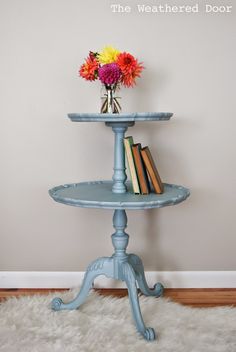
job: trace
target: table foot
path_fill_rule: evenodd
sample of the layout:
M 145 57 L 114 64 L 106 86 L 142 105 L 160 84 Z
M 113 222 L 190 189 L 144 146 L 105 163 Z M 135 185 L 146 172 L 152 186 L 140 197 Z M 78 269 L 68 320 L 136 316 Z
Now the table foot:
M 139 333 L 141 333 L 146 340 L 151 341 L 156 339 L 154 338 L 156 338 L 154 329 L 149 327 L 147 328 L 144 323 L 141 313 L 140 308 L 138 297 L 136 282 L 136 276 L 135 272 L 133 268 L 129 262 L 126 262 L 122 264 L 122 274 L 123 278 L 121 278 L 125 281 L 128 288 L 128 291 L 131 308 L 134 321 L 137 329 Z
M 146 328 L 144 335 L 144 338 L 149 341 L 152 341 L 156 339 L 156 335 L 154 329 L 149 327 L 150 328 Z
M 96 277 L 100 275 L 104 275 L 108 277 L 112 277 L 113 269 L 113 262 L 111 258 L 107 257 L 102 257 L 94 261 L 89 265 L 85 274 L 81 288 L 79 294 L 71 301 L 67 303 L 64 303 L 61 298 L 54 298 L 51 304 L 52 309 L 56 311 L 67 309 L 70 310 L 74 309 L 78 309 L 85 301 Z
M 164 290 L 164 286 L 160 283 L 159 282 L 155 284 L 153 289 L 149 288 L 146 280 L 145 275 L 144 269 L 142 261 L 137 255 L 133 254 L 129 254 L 128 256 L 128 260 L 135 272 L 137 282 L 140 289 L 143 294 L 147 296 L 153 296 L 158 297 L 163 296 Z

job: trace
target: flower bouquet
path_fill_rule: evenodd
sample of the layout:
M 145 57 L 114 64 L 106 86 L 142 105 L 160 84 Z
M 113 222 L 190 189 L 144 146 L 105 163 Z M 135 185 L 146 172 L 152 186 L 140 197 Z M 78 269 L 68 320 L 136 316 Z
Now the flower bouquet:
M 123 85 L 125 87 L 133 87 L 136 83 L 136 78 L 139 77 L 144 67 L 134 56 L 126 52 L 121 52 L 111 46 L 107 46 L 99 53 L 90 51 L 89 55 L 79 69 L 79 75 L 88 81 L 94 81 L 99 79 L 105 88 L 105 92 L 102 103 L 101 109 L 101 113 L 118 113 L 122 110 L 118 100 L 120 98 L 115 95 L 117 90 Z

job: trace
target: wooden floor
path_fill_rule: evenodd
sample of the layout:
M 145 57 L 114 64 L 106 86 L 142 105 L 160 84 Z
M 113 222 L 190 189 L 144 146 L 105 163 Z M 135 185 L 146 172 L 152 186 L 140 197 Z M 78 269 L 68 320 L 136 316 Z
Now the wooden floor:
M 164 297 L 167 297 L 176 302 L 194 307 L 211 307 L 228 305 L 236 307 L 236 289 L 165 289 Z M 19 297 L 23 295 L 44 294 L 55 291 L 60 292 L 65 291 L 65 289 L 0 289 L 0 302 L 12 296 Z M 127 289 L 95 289 L 95 291 L 102 295 L 119 297 L 123 297 L 127 295 Z

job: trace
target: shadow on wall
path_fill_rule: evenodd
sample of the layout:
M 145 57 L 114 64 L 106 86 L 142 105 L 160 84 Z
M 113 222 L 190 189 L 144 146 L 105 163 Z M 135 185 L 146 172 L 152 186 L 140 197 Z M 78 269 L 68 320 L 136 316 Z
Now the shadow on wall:
M 174 268 L 174 270 L 178 271 L 178 263 L 174 262 L 172 257 L 166 258 L 166 254 L 160 246 L 160 228 L 158 224 L 159 213 L 160 209 L 149 209 L 146 215 L 148 220 L 145 235 L 147 245 L 146 248 L 142 248 L 142 253 L 140 257 L 145 258 L 144 263 L 145 270 L 148 271 L 152 268 L 152 271 L 166 271 L 167 269 L 164 263 L 168 263 L 168 267 Z

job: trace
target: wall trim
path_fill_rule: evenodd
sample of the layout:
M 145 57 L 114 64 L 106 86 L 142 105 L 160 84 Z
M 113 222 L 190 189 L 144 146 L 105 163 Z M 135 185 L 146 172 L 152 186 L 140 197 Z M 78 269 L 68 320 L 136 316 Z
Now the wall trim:
M 149 286 L 152 287 L 157 281 L 161 281 L 166 288 L 236 288 L 236 271 L 164 271 L 160 272 L 150 271 L 145 273 Z M 0 271 L 0 288 L 70 288 L 80 286 L 85 272 L 54 272 L 42 271 L 43 272 L 36 271 Z M 99 276 L 95 281 L 95 287 L 110 288 L 121 288 L 125 287 L 124 283 L 120 281 L 109 279 L 104 276 Z

